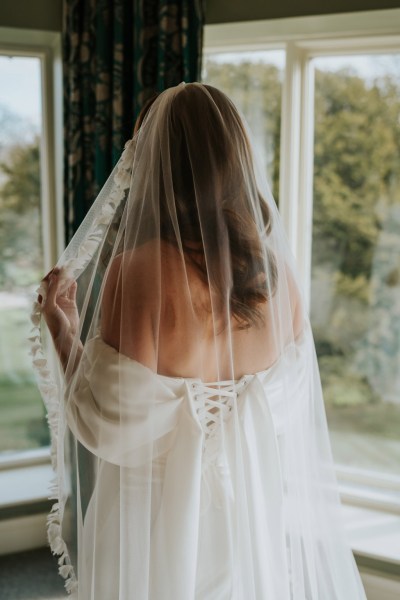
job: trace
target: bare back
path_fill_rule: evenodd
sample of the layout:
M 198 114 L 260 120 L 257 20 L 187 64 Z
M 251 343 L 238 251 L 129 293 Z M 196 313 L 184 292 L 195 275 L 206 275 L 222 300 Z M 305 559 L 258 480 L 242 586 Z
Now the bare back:
M 223 318 L 216 318 L 216 312 L 208 286 L 202 279 L 197 267 L 187 260 L 183 267 L 181 254 L 171 245 L 162 241 L 161 254 L 155 247 L 155 242 L 148 242 L 130 256 L 118 255 L 110 269 L 104 293 L 102 309 L 102 334 L 104 341 L 122 353 L 163 375 L 178 377 L 199 377 L 207 381 L 230 379 L 233 371 L 237 377 L 266 369 L 278 359 L 279 351 L 273 344 L 274 335 L 269 334 L 271 323 L 269 302 L 263 304 L 264 324 L 260 327 L 252 326 L 246 329 L 240 329 L 236 320 L 231 317 L 230 326 L 223 327 Z M 124 322 L 124 336 L 120 335 L 120 318 Z M 161 255 L 161 264 L 156 264 L 155 257 Z M 127 270 L 122 267 L 125 258 L 128 265 Z M 219 373 L 214 371 L 219 364 Z M 128 329 L 132 335 L 126 335 Z M 120 339 L 124 339 L 122 348 Z M 161 303 L 157 295 L 161 295 Z

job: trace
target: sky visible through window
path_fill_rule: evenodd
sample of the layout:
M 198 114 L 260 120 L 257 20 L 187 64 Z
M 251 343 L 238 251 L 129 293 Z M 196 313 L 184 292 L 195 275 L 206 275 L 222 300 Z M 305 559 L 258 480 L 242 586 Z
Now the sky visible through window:
M 34 128 L 39 129 L 41 122 L 41 106 L 40 63 L 39 59 L 28 57 L 18 57 L 0 56 L 0 106 L 4 106 L 31 124 Z
M 327 56 L 315 58 L 313 62 L 316 68 L 322 68 L 326 71 L 338 71 L 342 69 L 350 69 L 367 81 L 387 75 L 388 69 L 391 73 L 396 72 L 400 78 L 400 56 L 397 54 L 372 54 L 370 55 L 349 55 Z M 240 64 L 245 62 L 272 64 L 284 70 L 285 62 L 285 53 L 280 50 L 261 50 L 259 51 L 245 51 L 229 52 L 207 53 L 207 57 L 212 55 L 213 62 L 221 63 Z

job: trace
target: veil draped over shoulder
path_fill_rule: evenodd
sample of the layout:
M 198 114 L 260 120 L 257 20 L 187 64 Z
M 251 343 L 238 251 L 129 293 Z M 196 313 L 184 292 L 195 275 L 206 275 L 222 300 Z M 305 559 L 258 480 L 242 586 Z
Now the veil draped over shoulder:
M 271 192 L 253 154 L 245 124 L 233 104 L 219 89 L 195 83 L 170 88 L 151 101 L 141 114 L 133 136 L 84 221 L 57 264 L 56 271 L 42 282 L 33 313 L 32 351 L 52 434 L 52 458 L 56 476 L 52 492 L 55 502 L 47 524 L 51 550 L 59 556 L 60 571 L 72 596 L 84 600 L 353 600 L 366 598 L 344 531 L 313 339 L 294 265 Z M 43 351 L 40 327 L 42 312 L 50 328 L 52 315 L 63 315 L 53 339 L 60 360 L 50 360 L 53 344 Z

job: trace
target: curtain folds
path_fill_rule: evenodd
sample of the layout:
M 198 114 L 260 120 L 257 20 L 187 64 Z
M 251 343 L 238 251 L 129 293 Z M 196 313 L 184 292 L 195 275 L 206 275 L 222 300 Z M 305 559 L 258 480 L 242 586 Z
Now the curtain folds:
M 204 19 L 203 0 L 86 0 L 64 0 L 63 30 L 64 108 L 64 200 L 66 243 L 70 240 L 93 202 L 120 155 L 126 141 L 131 138 L 135 119 L 145 101 L 157 91 L 162 91 L 183 81 L 190 82 L 200 80 L 202 35 Z

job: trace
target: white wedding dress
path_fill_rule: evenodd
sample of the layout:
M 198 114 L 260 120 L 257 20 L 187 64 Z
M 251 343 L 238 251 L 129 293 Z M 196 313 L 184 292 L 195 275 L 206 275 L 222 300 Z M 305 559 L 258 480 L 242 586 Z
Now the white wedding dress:
M 96 488 L 85 514 L 79 553 L 78 576 L 80 599 L 112 600 L 133 598 L 155 600 L 288 600 L 295 598 L 330 600 L 365 598 L 351 551 L 344 545 L 340 547 L 343 571 L 337 578 L 324 568 L 325 539 L 318 523 L 310 534 L 315 548 L 315 572 L 305 564 L 303 582 L 292 581 L 288 533 L 295 534 L 298 507 L 289 505 L 285 497 L 283 419 L 281 408 L 282 382 L 281 370 L 286 363 L 284 354 L 270 369 L 242 377 L 239 381 L 207 384 L 198 379 L 170 377 L 156 374 L 132 359 L 122 356 L 97 336 L 86 344 L 83 369 L 68 408 L 68 423 L 74 434 L 97 458 Z M 292 380 L 297 409 L 293 413 L 294 427 L 301 410 L 302 376 Z M 113 396 L 116 392 L 115 405 L 120 407 L 123 395 L 123 417 L 113 411 Z M 149 416 L 146 406 L 149 398 L 156 400 Z M 302 353 L 300 344 L 290 351 Z M 304 592 L 295 594 L 301 583 Z
M 314 342 L 293 257 L 261 162 L 257 157 L 246 125 L 231 101 L 218 89 L 198 83 L 183 84 L 165 90 L 139 114 L 134 134 L 84 220 L 52 272 L 42 280 L 32 312 L 31 351 L 51 430 L 51 457 L 55 475 L 49 496 L 55 501 L 48 519 L 48 538 L 67 591 L 80 600 L 367 600 L 344 529 Z M 61 364 L 51 360 L 42 345 L 41 316 L 61 327 L 50 327 Z M 195 377 L 166 377 L 156 372 Z M 232 380 L 206 382 L 208 378 Z

